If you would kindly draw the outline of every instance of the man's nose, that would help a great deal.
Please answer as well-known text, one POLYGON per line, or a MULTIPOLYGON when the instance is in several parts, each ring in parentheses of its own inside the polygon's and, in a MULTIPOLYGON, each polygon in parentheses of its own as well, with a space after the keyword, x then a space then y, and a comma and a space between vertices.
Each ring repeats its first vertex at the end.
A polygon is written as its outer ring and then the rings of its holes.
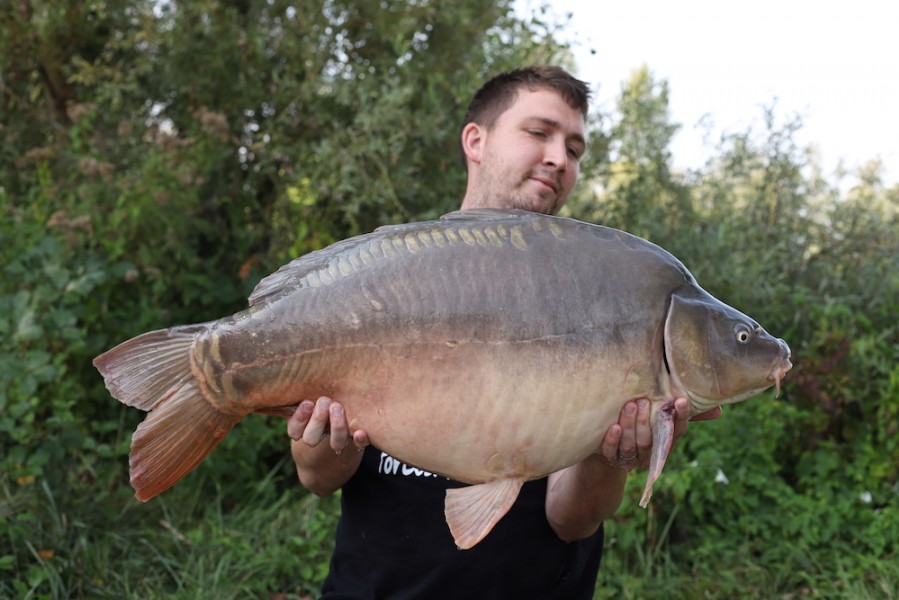
POLYGON ((564 171, 567 167, 567 149, 563 140, 557 141, 553 140, 546 144, 544 154, 544 158, 543 162, 545 166, 550 166, 560 171, 564 171))

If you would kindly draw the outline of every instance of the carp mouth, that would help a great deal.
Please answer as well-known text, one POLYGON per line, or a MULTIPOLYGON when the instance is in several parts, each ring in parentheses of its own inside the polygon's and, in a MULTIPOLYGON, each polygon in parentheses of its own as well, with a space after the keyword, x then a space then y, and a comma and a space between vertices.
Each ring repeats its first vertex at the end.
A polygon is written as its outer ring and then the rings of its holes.
POLYGON ((768 377, 769 381, 773 381, 776 389, 776 395, 779 396, 781 391, 781 381, 788 371, 790 371, 793 365, 791 361, 791 352, 789 347, 784 340, 778 339, 780 350, 779 356, 774 361, 771 372, 768 377))

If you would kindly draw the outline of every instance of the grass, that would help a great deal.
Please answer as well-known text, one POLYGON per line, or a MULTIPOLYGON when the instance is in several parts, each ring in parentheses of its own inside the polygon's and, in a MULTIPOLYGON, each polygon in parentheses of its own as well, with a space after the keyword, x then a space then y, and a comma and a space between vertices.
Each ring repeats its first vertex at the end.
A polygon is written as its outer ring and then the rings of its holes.
POLYGON ((180 598, 201 599, 276 598, 286 600, 313 597, 326 573, 340 500, 334 497, 321 500, 303 492, 299 486, 279 492, 270 480, 256 487, 256 493, 229 507, 221 493, 211 499, 200 493, 201 486, 181 485, 145 504, 135 501, 128 488, 66 497, 46 485, 4 486, 0 498, 0 571, 0 598, 45 599, 91 598, 180 598))
POLYGON ((597 598, 655 600, 707 598, 711 599, 758 598, 789 600, 804 598, 852 600, 899 600, 899 557, 892 555, 872 557, 839 543, 815 548, 786 539, 768 549, 760 549, 756 540, 737 541, 736 536, 697 546, 696 542, 675 543, 663 538, 654 547, 646 548, 636 544, 622 545, 618 536, 620 525, 613 522, 606 525, 607 545, 597 585, 597 598))
MULTIPOLYGON (((204 494, 202 485, 180 485, 146 504, 138 503, 124 485, 77 495, 54 490, 45 484, 19 486, 9 483, 0 489, 0 597, 26 599, 101 598, 305 600, 316 595, 327 568, 339 504, 336 496, 322 500, 306 494, 297 486, 268 479, 238 501, 222 493, 204 494)), ((597 597, 629 599, 768 598, 787 600, 810 598, 899 600, 899 556, 869 556, 837 543, 814 548, 788 539, 771 547, 760 547, 756 539, 739 539, 737 530, 724 539, 708 539, 699 534, 687 540, 673 540, 677 509, 654 525, 637 525, 624 519, 608 523, 606 552, 597 585, 597 597)))

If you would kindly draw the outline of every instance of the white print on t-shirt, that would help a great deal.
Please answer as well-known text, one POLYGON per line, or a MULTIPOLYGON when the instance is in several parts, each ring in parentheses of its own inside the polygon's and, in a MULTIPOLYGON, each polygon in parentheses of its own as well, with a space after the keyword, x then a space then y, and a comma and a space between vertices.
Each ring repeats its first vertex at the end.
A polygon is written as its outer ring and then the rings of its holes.
POLYGON ((403 463, 397 459, 382 451, 381 453, 378 471, 381 474, 385 474, 396 475, 401 473, 404 476, 433 477, 438 477, 438 475, 403 463))

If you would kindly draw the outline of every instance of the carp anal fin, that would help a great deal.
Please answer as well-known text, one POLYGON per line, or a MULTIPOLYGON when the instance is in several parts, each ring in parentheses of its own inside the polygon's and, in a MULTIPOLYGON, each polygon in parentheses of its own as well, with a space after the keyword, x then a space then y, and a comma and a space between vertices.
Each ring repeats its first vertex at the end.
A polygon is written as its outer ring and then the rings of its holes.
POLYGON ((445 502, 445 517, 458 549, 469 549, 482 540, 511 508, 518 496, 523 483, 522 479, 498 479, 486 483, 447 490, 445 502))
POLYGON ((653 485, 660 475, 663 469, 673 444, 675 410, 673 403, 663 406, 659 410, 652 430, 653 436, 653 443, 649 471, 643 493, 639 505, 645 509, 652 497, 653 485))
POLYGON ((93 364, 99 370, 110 393, 121 402, 149 412, 147 418, 139 425, 132 438, 130 461, 131 483, 139 500, 146 501, 172 486, 202 461, 242 417, 217 411, 205 398, 191 369, 190 353, 196 334, 206 329, 205 325, 191 325, 146 333, 126 341, 94 359, 93 364))

